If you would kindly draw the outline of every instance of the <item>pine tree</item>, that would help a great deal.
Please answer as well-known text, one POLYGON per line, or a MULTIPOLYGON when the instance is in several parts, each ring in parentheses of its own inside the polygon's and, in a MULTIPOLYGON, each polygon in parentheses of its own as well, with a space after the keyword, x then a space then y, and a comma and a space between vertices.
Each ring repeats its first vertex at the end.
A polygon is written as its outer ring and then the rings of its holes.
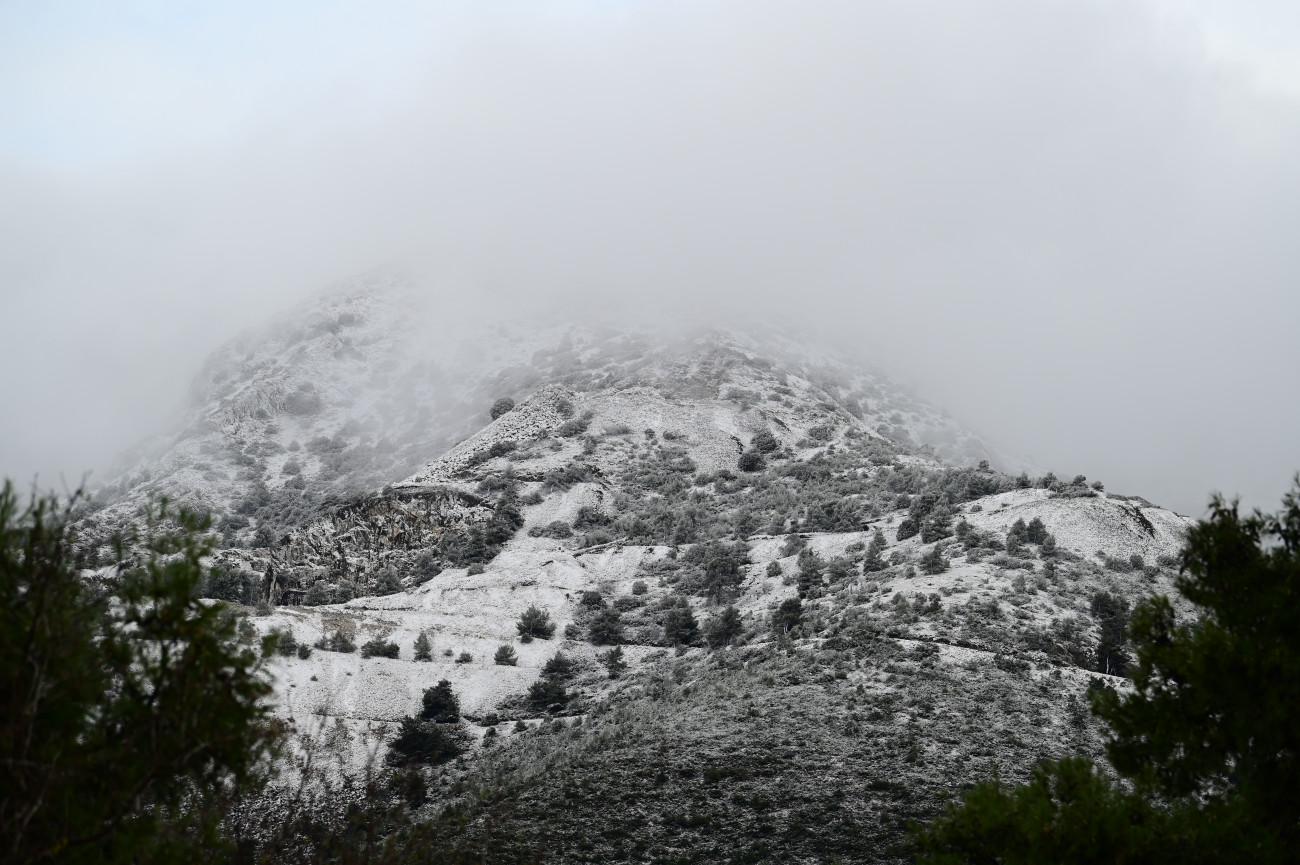
POLYGON ((426 633, 422 631, 417 637, 413 645, 415 661, 427 662, 432 661, 432 648, 431 643, 426 633))
POLYGON ((624 654, 621 647, 615 647, 601 656, 601 662, 606 668, 610 679, 619 678, 626 670, 628 666, 624 659, 624 654))

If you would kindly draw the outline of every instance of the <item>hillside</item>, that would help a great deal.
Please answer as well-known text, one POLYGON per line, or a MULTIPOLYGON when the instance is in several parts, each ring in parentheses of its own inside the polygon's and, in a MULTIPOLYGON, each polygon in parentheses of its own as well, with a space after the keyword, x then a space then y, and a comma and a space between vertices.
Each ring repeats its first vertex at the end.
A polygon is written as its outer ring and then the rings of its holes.
POLYGON ((1075 479, 1006 474, 1006 460, 949 418, 852 362, 766 326, 720 330, 490 325, 443 343, 418 293, 396 276, 375 276, 341 286, 216 353, 200 377, 182 429, 150 444, 97 499, 85 525, 102 533, 128 519, 150 495, 166 494, 212 511, 225 542, 211 594, 246 605, 256 632, 279 631, 314 649, 277 660, 277 713, 301 730, 336 729, 345 764, 360 767, 420 705, 423 690, 446 678, 458 695, 473 747, 454 762, 432 770, 428 820, 467 818, 462 843, 490 847, 492 861, 509 861, 544 847, 549 861, 634 862, 903 861, 906 819, 923 819, 962 788, 994 773, 1016 781, 1041 757, 1100 747, 1084 705, 1086 688, 1111 682, 1125 651, 1113 638, 1116 617, 1138 597, 1169 590, 1186 517, 1075 479), (533 689, 557 651, 577 663, 557 691, 533 689), (531 606, 548 614, 555 633, 523 642, 516 624, 531 606), (396 659, 332 650, 375 640, 397 646, 396 659), (612 678, 603 659, 618 644, 628 668, 612 678), (420 634, 431 642, 430 660, 413 658, 420 634), (494 663, 499 647, 511 646, 518 663, 494 663))

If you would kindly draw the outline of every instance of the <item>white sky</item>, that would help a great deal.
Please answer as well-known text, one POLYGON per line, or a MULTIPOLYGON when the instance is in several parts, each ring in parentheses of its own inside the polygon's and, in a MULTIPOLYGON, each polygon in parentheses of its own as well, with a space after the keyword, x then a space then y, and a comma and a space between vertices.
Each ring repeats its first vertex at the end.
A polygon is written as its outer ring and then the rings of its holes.
POLYGON ((1271 506, 1300 464, 1297 343, 1300 193, 1300 3, 1271 0, 597 0, 470 2, 109 2, 0 0, 0 331, 10 363, 0 378, 0 475, 75 478, 164 424, 203 358, 217 343, 330 280, 418 251, 468 283, 524 292, 590 291, 817 311, 959 417, 1062 474, 1081 472, 1194 513, 1214 488, 1271 506))

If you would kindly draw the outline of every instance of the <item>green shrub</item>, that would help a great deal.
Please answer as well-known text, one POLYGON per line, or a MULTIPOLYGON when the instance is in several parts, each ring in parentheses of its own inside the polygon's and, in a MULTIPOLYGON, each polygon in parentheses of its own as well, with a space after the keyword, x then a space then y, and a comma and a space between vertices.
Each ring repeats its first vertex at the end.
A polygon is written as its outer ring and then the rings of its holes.
POLYGON ((458 697, 454 693, 448 680, 442 679, 434 686, 425 689, 422 695, 422 707, 419 719, 440 723, 453 723, 458 721, 460 717, 460 709, 458 697))
POLYGON ((512 646, 508 645, 502 645, 496 651, 494 655, 494 664, 506 666, 516 666, 518 661, 518 656, 512 646))
POLYGON ((398 733, 391 743, 387 761, 390 765, 399 766, 422 765, 437 765, 450 761, 465 751, 469 744, 464 734, 455 724, 443 724, 408 716, 401 720, 398 733))
POLYGON ((378 637, 368 641, 362 645, 360 653, 363 658, 382 657, 394 659, 399 658, 399 646, 395 643, 388 642, 378 637))
POLYGON ((426 633, 422 632, 416 637, 413 646, 414 653, 413 660, 420 662, 428 662, 432 661, 432 648, 431 643, 426 633))
POLYGON ((7 863, 181 862, 210 860, 219 825, 243 792, 255 790, 268 774, 271 754, 283 728, 271 721, 268 700, 272 690, 266 668, 274 637, 247 646, 241 639, 240 619, 227 606, 199 600, 214 545, 207 519, 163 505, 145 512, 143 531, 114 541, 114 559, 124 563, 111 583, 95 589, 80 574, 69 510, 59 511, 54 499, 35 498, 24 508, 8 483, 0 491, 0 668, 3 672, 3 707, 0 711, 0 854, 7 863))
POLYGON ((346 634, 341 630, 336 630, 328 637, 324 637, 315 644, 315 648, 327 651, 342 653, 351 653, 356 651, 356 646, 351 637, 346 634))

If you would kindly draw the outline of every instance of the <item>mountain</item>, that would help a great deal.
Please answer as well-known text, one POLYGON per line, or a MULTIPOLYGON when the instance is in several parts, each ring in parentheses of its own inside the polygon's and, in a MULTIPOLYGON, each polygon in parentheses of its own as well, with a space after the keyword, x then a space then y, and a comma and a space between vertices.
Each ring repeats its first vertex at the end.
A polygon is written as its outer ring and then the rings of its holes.
POLYGON ((303 732, 331 730, 341 766, 361 767, 421 705, 422 692, 445 678, 459 698, 469 750, 429 774, 434 784, 423 813, 459 841, 508 862, 542 848, 550 862, 905 861, 907 820, 927 818, 960 789, 994 774, 1015 782, 1040 758, 1101 749, 1086 707, 1087 688, 1114 685, 1125 661, 1121 622, 1135 598, 1170 589, 1187 518, 1079 479, 1030 478, 954 421, 859 364, 807 339, 764 324, 719 328, 482 322, 448 332, 429 296, 400 276, 380 273, 342 284, 218 351, 201 372, 180 429, 141 448, 83 516, 88 533, 108 533, 160 493, 212 512, 224 540, 210 594, 247 605, 255 631, 290 633, 302 652, 277 660, 277 713, 303 732), (524 641, 520 622, 531 607, 549 616, 555 632, 524 641), (607 655, 617 643, 628 669, 611 678, 607 655), (395 659, 336 649, 395 646, 395 659), (568 673, 545 669, 559 651, 575 664, 568 673), (429 661, 413 658, 421 634, 432 645, 429 661), (518 661, 493 662, 504 645, 518 661))

